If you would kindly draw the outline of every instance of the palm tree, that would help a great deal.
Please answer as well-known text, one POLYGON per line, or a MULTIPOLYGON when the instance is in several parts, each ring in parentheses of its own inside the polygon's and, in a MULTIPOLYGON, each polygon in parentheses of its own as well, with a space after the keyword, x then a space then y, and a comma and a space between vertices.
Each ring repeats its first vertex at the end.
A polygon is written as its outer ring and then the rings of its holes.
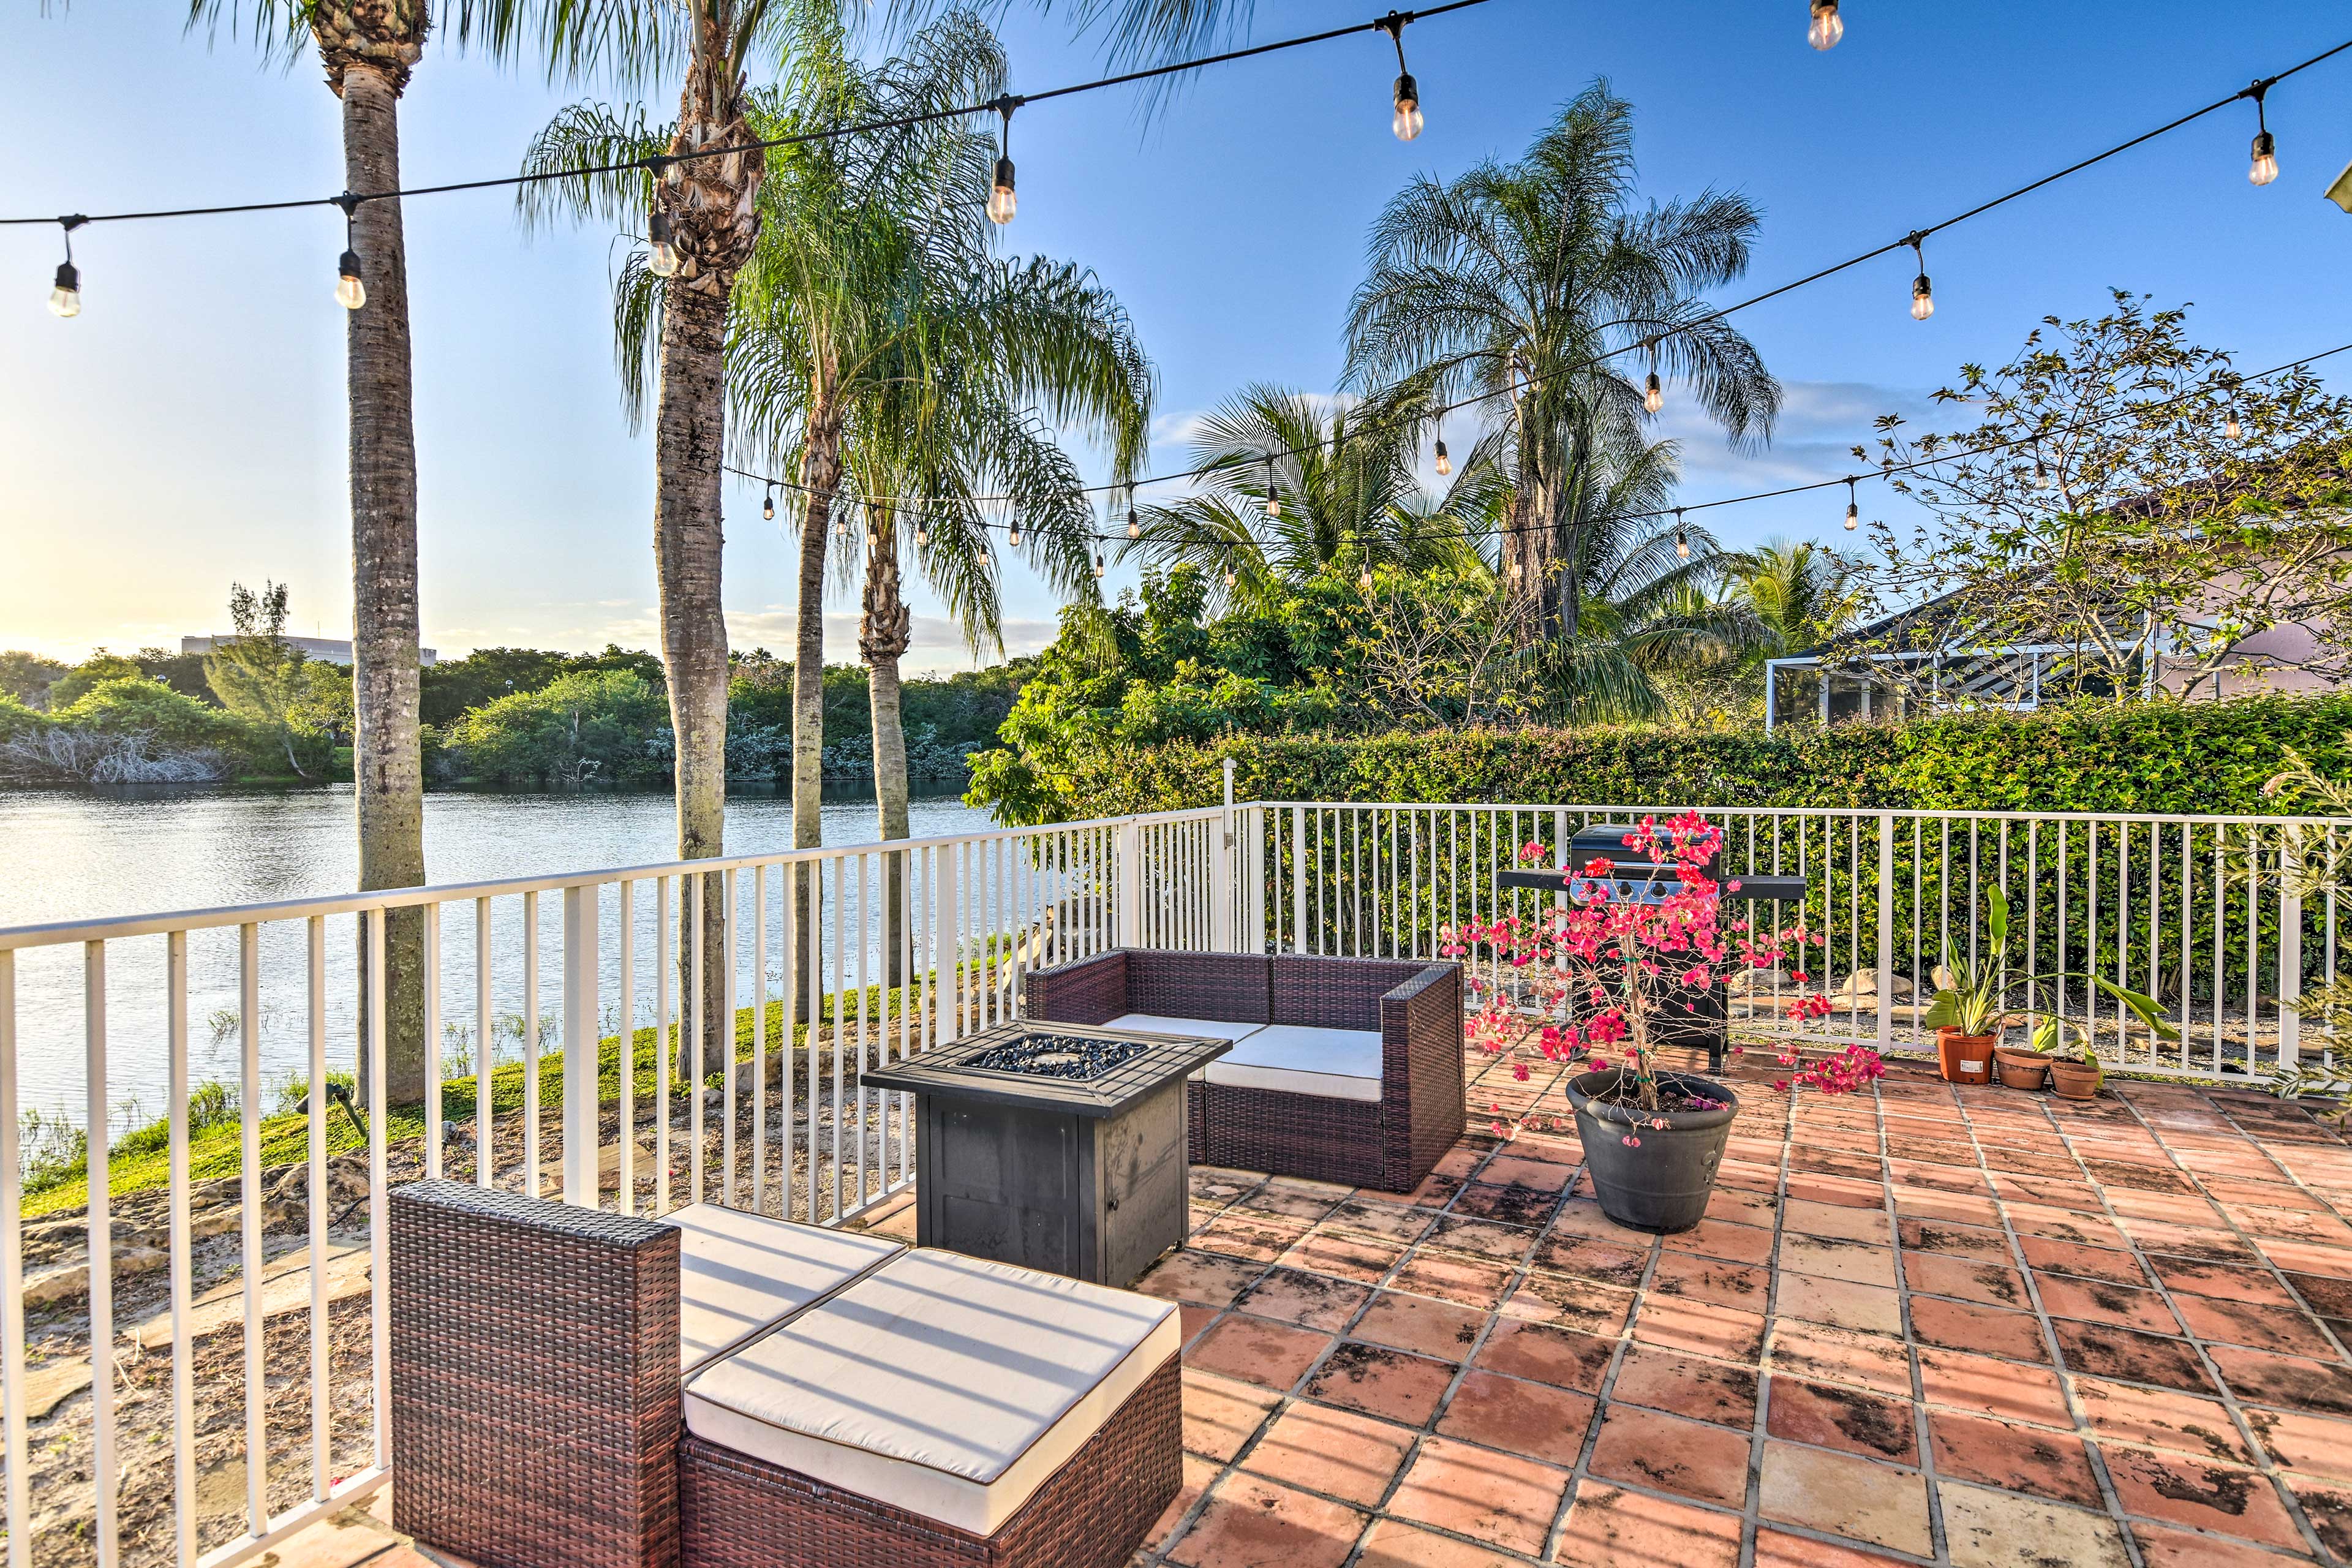
MULTIPOLYGON (((401 204, 395 198, 346 204, 352 248, 362 260, 364 301, 346 321, 353 580, 354 777, 361 891, 416 886, 425 881, 423 828, 416 495, 410 324, 401 204)), ((250 29, 267 55, 289 65, 315 44, 341 112, 346 191, 364 196, 400 188, 398 106, 431 26, 425 0, 253 0, 250 29)), ((425 1095, 424 926, 421 910, 403 910, 386 921, 383 980, 386 1092, 392 1103, 415 1103, 425 1095)), ((247 12, 242 0, 190 0, 188 26, 243 25, 247 12)), ((480 20, 483 0, 457 0, 456 24, 461 42, 480 20)), ((361 973, 370 966, 363 939, 361 973)))
POLYGON ((1191 562, 1233 599, 1305 580, 1344 563, 1369 571, 1382 564, 1416 572, 1474 559, 1464 521, 1488 514, 1502 486, 1492 438, 1465 455, 1445 493, 1433 500, 1423 492, 1414 471, 1416 410, 1394 402, 1351 404, 1260 384, 1244 389, 1202 419, 1192 440, 1192 466, 1202 478, 1196 493, 1138 510, 1138 536, 1118 548, 1161 569, 1191 562), (1269 489, 1280 505, 1277 514, 1266 511, 1269 489))
POLYGON ((1847 564, 1826 549, 1814 543, 1773 540, 1754 551, 1727 558, 1725 596, 1746 611, 1755 626, 1753 662, 1804 652, 1860 625, 1868 612, 1868 595, 1847 564))
POLYGON ((1359 386, 1405 389, 1438 405, 1474 396, 1499 403, 1512 446, 1503 542, 1508 592, 1539 602, 1542 618, 1569 644, 1580 635, 1586 530, 1593 514, 1578 501, 1581 464, 1606 458, 1621 464, 1645 446, 1643 378, 1653 369, 1684 387, 1736 442, 1768 437, 1780 395, 1752 344, 1713 312, 1698 292, 1743 275, 1759 215, 1745 197, 1710 190, 1689 201, 1635 207, 1631 107, 1598 80, 1570 101, 1517 163, 1483 163, 1451 183, 1423 176, 1391 201, 1372 230, 1370 273, 1352 302, 1349 332, 1349 379, 1359 386), (1601 357, 1630 347, 1645 352, 1620 361, 1601 357))

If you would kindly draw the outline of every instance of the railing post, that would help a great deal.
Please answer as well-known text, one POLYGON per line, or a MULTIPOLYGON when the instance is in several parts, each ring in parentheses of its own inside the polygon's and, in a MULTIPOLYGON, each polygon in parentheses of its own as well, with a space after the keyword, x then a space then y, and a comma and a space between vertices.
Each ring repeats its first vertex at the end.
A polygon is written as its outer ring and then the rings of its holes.
MULTIPOLYGON (((941 844, 933 852, 932 898, 934 972, 931 991, 931 1034, 934 1047, 948 1044, 959 1037, 961 1009, 960 942, 955 846, 941 844)), ((812 1102, 814 1095, 814 1056, 811 1055, 812 1102)), ((809 1038, 814 1042, 816 1029, 812 1016, 809 1038)))
POLYGON ((1253 804, 1245 809, 1245 826, 1244 831, 1246 905, 1243 935, 1245 952, 1263 954, 1267 949, 1267 905, 1265 874, 1266 820, 1264 805, 1253 804))
POLYGON ((1231 799, 1231 764, 1228 761, 1226 774, 1227 805, 1213 826, 1217 839, 1210 868, 1211 920, 1209 928, 1213 951, 1228 952, 1237 951, 1237 918, 1236 868, 1238 846, 1231 799))
MULTIPOLYGON (((2281 883, 2279 948, 2278 958, 2279 1037, 2277 1062, 2281 1069, 2293 1069, 2298 1065, 2300 1027, 2302 895, 2295 879, 2301 873, 2302 829, 2288 826, 2280 849, 2282 879, 2281 883)), ((2252 1049, 2252 1022, 2249 1019, 2249 1058, 2252 1049)))
POLYGON ((1895 918, 1895 816, 1891 810, 1878 813, 1877 989, 1876 1045, 1882 1053, 1892 1048, 1895 918))
POLYGON ((1142 946, 1143 910, 1143 836, 1140 823, 1131 817, 1120 823, 1118 832, 1118 934, 1119 946, 1131 948, 1142 946))
POLYGON ((562 1079, 563 1196, 566 1203, 591 1208, 597 1206, 599 1138, 598 1109, 599 1017, 599 887, 588 885, 565 888, 563 898, 562 976, 564 1064, 562 1079))
POLYGON ((1292 852, 1291 889, 1292 918, 1290 928, 1290 951, 1297 954, 1308 952, 1306 942, 1307 876, 1306 808, 1295 803, 1290 809, 1290 834, 1292 852))

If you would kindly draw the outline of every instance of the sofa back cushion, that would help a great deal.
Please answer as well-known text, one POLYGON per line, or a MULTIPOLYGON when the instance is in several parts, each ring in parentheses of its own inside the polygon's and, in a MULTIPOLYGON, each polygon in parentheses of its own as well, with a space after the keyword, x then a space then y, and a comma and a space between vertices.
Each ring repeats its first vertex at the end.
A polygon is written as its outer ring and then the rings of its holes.
POLYGON ((1127 949, 1127 1012, 1180 1017, 1264 1024, 1269 1022, 1270 961, 1262 955, 1127 949))
POLYGON ((1418 962, 1328 957, 1289 954, 1271 958, 1270 1023, 1343 1029, 1379 1031, 1381 1026, 1380 997, 1415 976, 1428 966, 1418 962))

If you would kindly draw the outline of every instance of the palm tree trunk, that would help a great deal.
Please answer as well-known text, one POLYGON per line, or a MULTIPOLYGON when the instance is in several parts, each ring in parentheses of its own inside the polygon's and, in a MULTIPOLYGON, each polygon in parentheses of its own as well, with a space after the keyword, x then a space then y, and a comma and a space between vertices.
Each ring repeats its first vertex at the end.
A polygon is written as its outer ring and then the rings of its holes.
MULTIPOLYGON (((868 670, 873 763, 880 838, 898 841, 909 837, 909 785, 901 706, 901 662, 911 643, 911 613, 903 601, 894 531, 886 513, 870 512, 867 561, 859 648, 868 670)), ((891 988, 904 984, 902 965, 907 887, 904 855, 885 857, 884 985, 891 988)))
MULTIPOLYGON (((354 214, 354 245, 365 267, 366 305, 347 314, 347 343, 354 602, 355 773, 360 889, 365 890, 420 886, 425 879, 422 817, 416 497, 410 330, 401 204, 389 199, 362 203, 354 214)), ((383 982, 386 1101, 415 1104, 425 1096, 424 921, 422 910, 404 910, 386 920, 383 982)), ((400 187, 396 84, 373 68, 354 65, 342 72, 341 83, 347 189, 362 194, 400 187)), ((367 976, 367 942, 362 927, 361 974, 367 976)))
MULTIPOLYGON (((793 774, 794 847, 804 848, 821 846, 824 730, 824 599, 826 556, 834 503, 842 473, 840 413, 821 390, 811 399, 800 468, 805 511, 802 525, 797 590, 793 774)), ((793 892, 796 941, 791 994, 794 1016, 806 1016, 817 982, 807 934, 821 912, 816 868, 805 863, 795 869, 793 892)))
MULTIPOLYGON (((667 287, 660 353, 660 379, 656 433, 656 550, 663 649, 675 739, 675 784, 677 855, 683 860, 723 853, 728 643, 721 598, 722 543, 721 490, 724 426, 724 343, 728 310, 727 293, 695 289, 679 280, 667 287)), ((726 1060, 734 1025, 725 1007, 724 878, 715 872, 702 878, 702 1061, 681 1064, 698 1080, 726 1060)), ((694 984, 690 942, 681 942, 680 963, 689 986, 694 984)))

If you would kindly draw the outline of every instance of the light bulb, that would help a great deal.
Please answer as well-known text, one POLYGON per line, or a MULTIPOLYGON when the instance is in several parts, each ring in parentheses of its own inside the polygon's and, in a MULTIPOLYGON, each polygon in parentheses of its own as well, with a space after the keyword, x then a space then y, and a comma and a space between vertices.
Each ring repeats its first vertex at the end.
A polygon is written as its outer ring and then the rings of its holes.
POLYGON ((1840 15, 1839 0, 1811 0, 1808 40, 1811 47, 1818 51, 1825 51, 1835 47, 1844 36, 1844 25, 1840 15))
POLYGON ((1009 224, 1016 215, 1017 209, 1013 163, 1008 156, 1001 156, 996 162, 992 191, 987 205, 987 216, 999 226, 1009 224))
POLYGON ((1279 519, 1282 513, 1281 503, 1270 481, 1265 498, 1265 514, 1269 520, 1279 519))
POLYGON ((772 521, 775 514, 775 504, 773 493, 772 489, 763 498, 762 516, 764 520, 772 521))
POLYGON ((1410 142, 1416 139, 1424 128, 1424 118, 1421 109, 1417 83, 1412 74, 1400 74, 1395 83, 1392 130, 1399 140, 1410 142))
POLYGON ((1686 534, 1678 529, 1675 541, 1675 549, 1678 559, 1685 561, 1690 560, 1691 549, 1686 534))
POLYGON ((81 306, 77 268, 70 261, 60 264, 57 271, 54 288, 48 299, 48 307, 54 314, 62 319, 69 319, 79 315, 81 306))
POLYGON ((1859 520, 1858 511, 1858 503, 1850 500, 1844 518, 1843 527, 1846 531, 1855 531, 1858 528, 1859 520))
POLYGON ((1127 519, 1127 537, 1131 541, 1139 539, 1141 531, 1138 513, 1134 508, 1130 507, 1127 519))
POLYGON ((1008 547, 1018 550, 1022 543, 1022 531, 1019 524, 1015 521, 1008 528, 1008 547))
POLYGON ((928 546, 929 535, 927 525, 919 522, 914 533, 914 540, 919 549, 928 546))
POLYGON ((2052 488, 2053 481, 2051 474, 2044 461, 2037 457, 2034 468, 2033 482, 2036 489, 2045 489, 2052 488))
POLYGON ((2235 409, 2231 408, 2226 416, 2223 433, 2228 440, 2234 442, 2242 439, 2242 425, 2235 409))
POLYGON ((1374 586, 1373 574, 1368 563, 1361 570, 1360 576, 1360 586, 1364 593, 1370 594, 1374 586))
POLYGON ((1107 568, 1105 559, 1101 552, 1097 551, 1094 558, 1093 574, 1096 579, 1100 582, 1105 576, 1107 568))
POLYGON ((1445 444, 1441 437, 1435 444, 1435 471, 1440 478, 1450 476, 1453 468, 1445 444))
POLYGON ((681 258, 672 241, 669 219, 664 214, 655 213, 649 216, 648 228, 649 245, 648 268, 655 276, 666 279, 676 275, 681 268, 681 258))
POLYGON ((360 258, 354 251, 347 249, 339 258, 339 278, 334 296, 341 306, 349 310, 358 310, 365 305, 366 294, 360 258))
POLYGON ((2251 183, 2258 186, 2266 185, 2275 181, 2279 173, 2273 135, 2264 128, 2253 140, 2252 149, 2252 162, 2249 176, 2251 183))
POLYGON ((1229 590, 1234 588, 1237 583, 1237 574, 1230 568, 1223 574, 1223 584, 1229 590))
POLYGON ((1933 316, 1936 309, 1929 278, 1923 271, 1915 280, 1910 312, 1915 321, 1925 321, 1933 316))
POLYGON ((1648 374, 1644 397, 1644 407, 1647 412, 1654 415, 1661 411, 1663 405, 1663 394, 1661 381, 1654 370, 1648 374))

